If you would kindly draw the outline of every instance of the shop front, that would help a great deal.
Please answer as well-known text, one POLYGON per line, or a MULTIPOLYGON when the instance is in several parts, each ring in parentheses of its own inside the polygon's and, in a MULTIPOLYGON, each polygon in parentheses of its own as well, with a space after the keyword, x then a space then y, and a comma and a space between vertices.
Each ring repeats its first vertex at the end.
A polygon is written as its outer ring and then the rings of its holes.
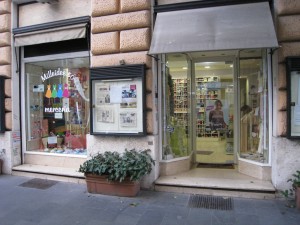
POLYGON ((168 11, 166 6, 156 8, 157 12, 153 36, 149 53, 159 58, 161 75, 161 147, 162 151, 161 176, 179 174, 183 172, 197 168, 217 167, 234 168, 241 173, 265 180, 270 180, 270 147, 272 122, 271 122, 272 76, 271 66, 272 50, 278 45, 268 2, 262 3, 240 4, 181 10, 175 10, 171 6, 168 11))
MULTIPOLYGON (((13 170, 32 172, 39 174, 47 174, 68 175, 69 168, 76 167, 87 158, 87 143, 86 136, 90 131, 90 52, 90 29, 89 2, 72 4, 67 1, 59 4, 61 11, 70 11, 63 15, 55 16, 51 13, 58 4, 44 4, 38 3, 20 4, 14 18, 18 22, 18 26, 12 30, 15 52, 15 64, 20 81, 14 85, 19 84, 20 106, 20 122, 21 152, 16 154, 22 155, 20 161, 13 170), (82 10, 79 14, 72 12, 81 6, 82 10), (30 18, 31 12, 35 13, 35 17, 30 18), (39 12, 45 11, 44 16, 39 12), (51 169, 45 169, 45 165, 51 169), (59 171, 65 168, 67 171, 59 171)), ((79 175, 72 172, 75 177, 79 175)))

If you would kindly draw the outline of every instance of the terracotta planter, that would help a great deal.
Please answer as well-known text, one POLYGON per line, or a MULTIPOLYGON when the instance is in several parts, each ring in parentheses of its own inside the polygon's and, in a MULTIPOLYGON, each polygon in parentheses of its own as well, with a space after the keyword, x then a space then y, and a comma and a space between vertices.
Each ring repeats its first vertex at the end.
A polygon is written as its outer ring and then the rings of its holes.
POLYGON ((296 193, 296 208, 299 209, 300 209, 300 187, 298 187, 297 186, 296 191, 295 195, 296 193))
POLYGON ((133 182, 128 179, 126 179, 122 182, 116 181, 109 181, 107 180, 107 176, 102 176, 90 174, 85 174, 88 192, 91 193, 109 195, 124 197, 132 197, 136 196, 140 189, 140 182, 133 182))

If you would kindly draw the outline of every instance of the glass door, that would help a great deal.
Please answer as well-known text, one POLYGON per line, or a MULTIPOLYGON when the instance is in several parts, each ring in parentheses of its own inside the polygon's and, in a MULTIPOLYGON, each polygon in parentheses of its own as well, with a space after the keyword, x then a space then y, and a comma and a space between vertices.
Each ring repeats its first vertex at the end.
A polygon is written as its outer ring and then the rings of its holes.
POLYGON ((194 116, 195 132, 195 159, 197 163, 210 164, 234 164, 234 127, 233 123, 234 115, 234 65, 233 60, 230 61, 203 61, 194 63, 194 75, 192 77, 195 90, 194 99, 194 104, 195 112, 194 116))

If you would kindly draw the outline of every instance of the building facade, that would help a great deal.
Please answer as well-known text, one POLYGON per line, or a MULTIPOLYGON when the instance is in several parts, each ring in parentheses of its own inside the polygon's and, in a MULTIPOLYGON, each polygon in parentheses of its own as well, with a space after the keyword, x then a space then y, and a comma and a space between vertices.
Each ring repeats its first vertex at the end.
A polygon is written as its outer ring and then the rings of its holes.
POLYGON ((2 98, 5 109, 1 116, 1 125, 5 126, 0 137, 0 149, 4 173, 13 174, 26 173, 80 178, 76 171, 81 163, 96 152, 113 151, 122 152, 126 149, 150 149, 156 164, 151 174, 144 179, 142 186, 150 189, 159 177, 190 171, 198 165, 234 165, 241 174, 272 182, 275 188, 281 190, 287 188, 286 180, 300 167, 299 140, 288 138, 292 126, 296 135, 299 128, 295 118, 296 112, 287 101, 289 95, 297 102, 298 85, 291 91, 287 82, 289 75, 297 83, 297 73, 288 74, 286 63, 290 57, 300 56, 298 48, 300 38, 299 27, 300 3, 296 1, 238 1, 136 0, 97 0, 75 1, 68 0, 48 1, 5 0, 0 2, 0 72, 4 89, 2 98), (293 120, 287 115, 292 112, 293 120))

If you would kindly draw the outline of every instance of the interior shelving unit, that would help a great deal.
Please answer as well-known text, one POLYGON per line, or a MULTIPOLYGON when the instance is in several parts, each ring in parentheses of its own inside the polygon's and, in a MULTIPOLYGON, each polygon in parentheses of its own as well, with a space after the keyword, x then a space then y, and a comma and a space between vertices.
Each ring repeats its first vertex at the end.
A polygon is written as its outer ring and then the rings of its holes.
POLYGON ((174 116, 177 120, 177 124, 185 127, 186 132, 187 130, 187 124, 188 100, 188 94, 187 79, 173 79, 174 89, 174 116))
MULTIPOLYGON (((220 80, 218 76, 204 76, 202 77, 196 78, 196 100, 197 118, 197 122, 196 133, 198 137, 214 137, 219 138, 219 133, 215 131, 210 130, 209 126, 207 126, 208 122, 208 118, 206 110, 207 110, 208 103, 212 104, 216 99, 220 98, 220 91, 221 87, 219 82, 220 80)), ((185 126, 186 130, 188 129, 187 125, 188 107, 188 92, 187 79, 173 79, 174 89, 174 117, 176 118, 178 125, 185 126)))

